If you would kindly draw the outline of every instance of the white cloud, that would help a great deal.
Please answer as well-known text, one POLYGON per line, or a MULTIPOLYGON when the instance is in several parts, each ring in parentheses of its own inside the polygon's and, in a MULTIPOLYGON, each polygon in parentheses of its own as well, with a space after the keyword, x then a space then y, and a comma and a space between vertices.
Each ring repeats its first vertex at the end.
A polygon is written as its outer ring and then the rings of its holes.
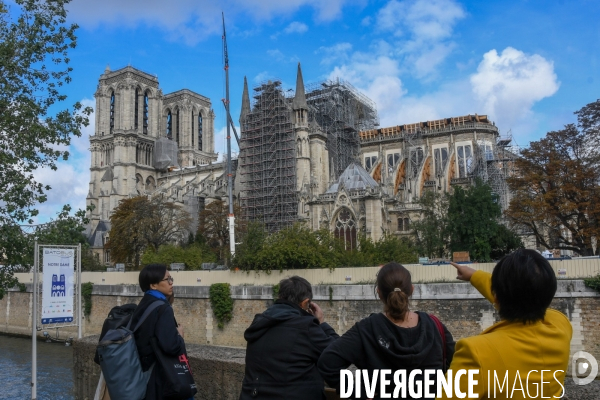
POLYGON ((267 50, 267 55, 273 59, 274 61, 281 62, 289 63, 294 62, 298 62, 299 60, 300 59, 296 56, 287 57, 283 52, 278 49, 270 49, 272 50, 267 50))
POLYGON ((551 62, 538 55, 528 55, 516 49, 507 48, 499 55, 495 49, 484 54, 480 60, 477 70, 470 75, 437 85, 435 90, 421 93, 409 93, 403 85, 401 63, 398 58, 389 55, 389 47, 383 41, 371 47, 371 52, 356 52, 349 55, 347 60, 334 67, 328 78, 341 77, 349 81, 376 103, 382 127, 471 114, 487 114, 490 119, 496 122, 502 134, 511 129, 516 139, 523 143, 527 140, 529 133, 535 130, 539 121, 533 110, 535 103, 554 94, 558 90, 559 84, 551 62))
POLYGON ((393 34, 398 55, 404 58, 403 63, 409 66, 416 77, 429 79, 436 72, 436 68, 446 59, 455 46, 451 39, 454 28, 458 21, 464 18, 466 14, 461 5, 452 0, 407 0, 403 1, 391 0, 377 13, 377 26, 380 32, 393 34))
POLYGON ((345 62, 348 58, 348 54, 352 49, 352 44, 347 42, 339 43, 328 47, 322 46, 314 53, 319 54, 323 54, 323 58, 321 60, 321 64, 330 64, 334 62, 345 62))
POLYGON ((109 0, 99 1, 73 0, 68 6, 70 18, 84 28, 94 29, 100 25, 127 27, 133 28, 142 24, 156 27, 168 33, 172 40, 182 40, 191 46, 211 35, 220 34, 222 28, 221 13, 225 9, 226 22, 230 30, 235 29, 235 19, 249 16, 257 22, 268 21, 275 17, 289 16, 303 7, 311 7, 315 12, 315 19, 320 22, 333 20, 340 17, 345 3, 356 0, 332 0, 325 2, 318 0, 222 0, 218 1, 204 0, 180 0, 169 3, 157 0, 109 0))
POLYGON ((308 27, 306 24, 299 22, 295 21, 291 23, 284 29, 284 33, 289 34, 297 33, 301 34, 306 32, 307 30, 308 32, 308 27))
MULTIPOLYGON (((51 190, 47 191, 48 199, 37 207, 40 213, 35 221, 39 223, 43 223, 55 218, 57 213, 62 210, 63 205, 71 204, 73 212, 79 209, 86 209, 86 199, 89 189, 91 157, 89 149, 89 136, 94 134, 95 117, 93 113, 89 119, 90 124, 82 129, 82 137, 72 137, 69 149, 70 156, 68 160, 58 162, 56 171, 46 168, 40 168, 34 172, 34 178, 45 185, 50 185, 51 190)), ((80 101, 84 107, 89 106, 94 108, 96 102, 87 98, 80 101)))
POLYGON ((363 92, 376 103, 382 126, 387 124, 392 125, 391 118, 394 114, 402 97, 405 93, 400 77, 400 70, 398 61, 390 57, 385 54, 385 46, 380 46, 372 53, 367 53, 355 52, 347 63, 340 66, 335 67, 329 75, 329 79, 341 78, 349 82, 363 92))
POLYGON ((552 95, 558 90, 560 84, 554 71, 552 62, 537 54, 529 55, 511 47, 507 47, 500 55, 495 49, 485 53, 476 73, 472 75, 470 79, 473 93, 484 111, 507 124, 511 125, 530 116, 534 103, 552 95))
POLYGON ((377 16, 379 29, 394 32, 395 35, 409 35, 415 40, 419 42, 436 41, 448 38, 452 35, 453 28, 457 21, 465 17, 465 13, 461 5, 452 0, 408 0, 402 1, 392 0, 378 12, 377 16))

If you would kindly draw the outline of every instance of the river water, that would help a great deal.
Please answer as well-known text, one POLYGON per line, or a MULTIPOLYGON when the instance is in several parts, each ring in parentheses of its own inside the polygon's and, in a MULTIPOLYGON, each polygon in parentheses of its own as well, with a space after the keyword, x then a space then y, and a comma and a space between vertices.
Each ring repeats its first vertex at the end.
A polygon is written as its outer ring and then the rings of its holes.
MULTIPOLYGON (((51 400, 58 399, 63 400, 74 399, 73 390, 74 386, 73 377, 73 354, 72 347, 68 347, 61 343, 47 343, 43 341, 37 341, 37 398, 41 400, 51 400)), ((31 399, 31 339, 0 335, 0 399, 13 399, 18 400, 31 399)))

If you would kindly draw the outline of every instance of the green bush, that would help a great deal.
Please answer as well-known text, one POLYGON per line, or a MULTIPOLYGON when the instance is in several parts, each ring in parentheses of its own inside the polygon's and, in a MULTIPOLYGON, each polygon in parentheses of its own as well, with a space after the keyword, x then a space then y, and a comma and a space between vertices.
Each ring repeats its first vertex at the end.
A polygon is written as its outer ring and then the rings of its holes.
POLYGON ((278 232, 268 235, 262 226, 255 224, 250 225, 246 236, 241 239, 242 243, 236 250, 236 254, 233 260, 233 266, 246 271, 256 270, 269 272, 273 270, 294 269, 326 268, 370 266, 395 261, 403 263, 414 263, 418 261, 417 251, 411 242, 393 235, 386 235, 376 242, 360 234, 357 239, 358 243, 358 249, 346 250, 343 243, 330 232, 325 229, 314 231, 299 223, 287 228, 283 229, 278 232))
POLYGON ((83 303, 83 313, 86 318, 89 318, 92 308, 92 299, 93 283, 88 282, 81 285, 81 292, 83 303))
POLYGON ((272 286, 272 292, 273 300, 277 300, 279 297, 279 293, 280 285, 278 284, 276 284, 272 286))
POLYGON ((218 327, 222 329, 224 327, 224 323, 231 320, 233 311, 233 299, 231 298, 230 287, 230 283, 217 283, 210 286, 209 293, 210 300, 212 309, 218 323, 218 327))
POLYGON ((600 275, 595 276, 597 277, 588 278, 584 279, 584 284, 589 287, 595 290, 600 292, 600 275))
POLYGON ((184 248, 185 247, 170 244, 160 246, 158 251, 154 252, 150 247, 145 251, 141 258, 142 265, 157 263, 169 265, 172 263, 184 263, 187 270, 199 270, 203 262, 214 262, 216 258, 213 252, 207 251, 203 251, 199 245, 190 245, 184 248))

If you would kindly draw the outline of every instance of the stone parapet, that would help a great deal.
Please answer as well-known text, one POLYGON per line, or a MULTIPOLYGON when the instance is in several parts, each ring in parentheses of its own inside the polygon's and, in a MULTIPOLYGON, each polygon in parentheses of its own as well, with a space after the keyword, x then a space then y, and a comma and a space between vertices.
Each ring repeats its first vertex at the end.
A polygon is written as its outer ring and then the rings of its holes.
MULTIPOLYGON (((187 344, 188 357, 198 389, 195 399, 218 400, 238 400, 244 374, 245 358, 245 349, 239 348, 187 344)), ((98 339, 97 335, 74 341, 73 350, 75 393, 76 398, 82 400, 93 400, 100 374, 100 368, 93 360, 98 339)))

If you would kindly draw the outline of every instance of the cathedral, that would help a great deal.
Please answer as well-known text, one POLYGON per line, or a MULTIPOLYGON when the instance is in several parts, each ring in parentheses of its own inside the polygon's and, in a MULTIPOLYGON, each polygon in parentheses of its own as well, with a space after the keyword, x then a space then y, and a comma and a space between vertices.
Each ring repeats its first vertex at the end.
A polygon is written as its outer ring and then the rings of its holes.
MULTIPOLYGON (((242 208, 241 218, 262 222, 271 233, 296 222, 304 222, 313 229, 328 228, 350 248, 357 246, 357 235, 362 232, 377 241, 385 234, 410 235, 410 221, 419 217, 419 206, 414 203, 426 190, 449 192, 456 185, 469 186, 477 176, 489 182, 504 208, 509 200, 504 177, 510 163, 509 140, 500 139, 497 127, 486 116, 470 115, 380 128, 374 103, 348 83, 338 79, 305 86, 299 64, 295 91, 283 89, 280 81, 263 82, 252 89, 252 100, 245 80, 240 118, 240 154, 231 167, 234 172, 234 200, 242 208)), ((143 195, 164 195, 190 212, 196 226, 198 213, 213 199, 228 201, 226 163, 218 162, 214 147, 214 113, 210 99, 187 89, 165 94, 160 89, 157 77, 129 66, 115 71, 107 68, 100 77, 96 94, 96 122, 94 135, 90 137, 91 165, 87 205, 94 205, 87 232, 92 248, 103 263, 110 264, 110 252, 106 245, 110 228, 110 214, 122 199, 143 195)))

